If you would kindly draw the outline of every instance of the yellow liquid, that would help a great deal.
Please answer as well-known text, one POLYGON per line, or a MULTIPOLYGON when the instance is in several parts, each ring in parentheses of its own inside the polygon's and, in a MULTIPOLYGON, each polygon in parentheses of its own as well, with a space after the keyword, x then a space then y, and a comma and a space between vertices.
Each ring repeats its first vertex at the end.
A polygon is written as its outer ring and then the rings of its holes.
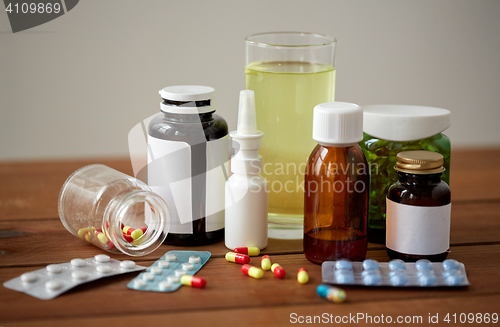
POLYGON ((270 223, 301 227, 303 223, 304 183, 304 174, 307 161, 317 142, 312 139, 313 108, 321 103, 334 101, 335 79, 335 68, 329 65, 304 62, 254 62, 245 68, 246 88, 254 91, 258 129, 265 133, 260 151, 263 158, 263 175, 269 182, 268 210, 270 223))

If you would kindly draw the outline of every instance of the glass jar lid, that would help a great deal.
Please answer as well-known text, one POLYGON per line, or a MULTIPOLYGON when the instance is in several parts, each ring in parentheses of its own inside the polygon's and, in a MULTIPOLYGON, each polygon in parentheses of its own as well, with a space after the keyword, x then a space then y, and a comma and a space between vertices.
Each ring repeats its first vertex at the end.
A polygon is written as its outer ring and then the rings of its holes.
POLYGON ((421 140, 432 136, 442 132, 451 126, 451 114, 449 110, 439 108, 422 106, 402 105, 366 105, 362 106, 363 112, 363 131, 372 136, 380 139, 401 142, 421 140))
POLYGON ((398 171, 414 174, 429 174, 442 173, 444 170, 443 163, 444 165, 444 160, 442 155, 436 152, 428 151, 405 151, 397 154, 397 162, 395 168, 398 171))

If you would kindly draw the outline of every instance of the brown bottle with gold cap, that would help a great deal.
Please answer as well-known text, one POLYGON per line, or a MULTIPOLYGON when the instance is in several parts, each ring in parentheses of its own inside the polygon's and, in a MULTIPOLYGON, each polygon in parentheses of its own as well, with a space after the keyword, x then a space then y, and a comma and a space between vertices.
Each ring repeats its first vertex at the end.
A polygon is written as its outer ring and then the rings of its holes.
POLYGON ((451 195, 449 185, 440 179, 444 170, 443 165, 443 156, 437 152, 423 151, 406 151, 398 153, 395 169, 398 171, 399 181, 390 186, 386 201, 387 207, 386 222, 387 226, 386 239, 387 253, 391 259, 401 259, 405 261, 416 261, 420 259, 427 259, 431 261, 442 261, 447 257, 450 237, 451 195))

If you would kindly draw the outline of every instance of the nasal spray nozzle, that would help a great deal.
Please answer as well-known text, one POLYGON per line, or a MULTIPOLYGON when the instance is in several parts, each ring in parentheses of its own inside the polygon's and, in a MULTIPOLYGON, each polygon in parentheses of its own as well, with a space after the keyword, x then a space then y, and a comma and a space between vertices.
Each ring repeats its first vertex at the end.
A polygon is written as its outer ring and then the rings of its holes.
POLYGON ((257 130, 254 92, 250 90, 242 90, 240 94, 237 130, 230 133, 235 149, 239 148, 231 160, 231 170, 234 174, 226 181, 225 196, 225 246, 232 250, 237 247, 257 247, 262 250, 268 245, 268 214, 267 181, 260 175, 262 168, 262 158, 259 154, 259 150, 264 133, 257 130))
POLYGON ((255 104, 254 92, 251 90, 240 90, 239 107, 237 129, 237 133, 241 135, 253 135, 257 134, 255 104))
POLYGON ((236 144, 232 144, 235 148, 239 147, 235 155, 232 159, 231 170, 233 173, 244 174, 259 174, 262 167, 262 159, 258 152, 261 145, 261 139, 265 134, 257 129, 254 92, 251 90, 243 90, 240 92, 237 130, 230 133, 230 135, 236 144))

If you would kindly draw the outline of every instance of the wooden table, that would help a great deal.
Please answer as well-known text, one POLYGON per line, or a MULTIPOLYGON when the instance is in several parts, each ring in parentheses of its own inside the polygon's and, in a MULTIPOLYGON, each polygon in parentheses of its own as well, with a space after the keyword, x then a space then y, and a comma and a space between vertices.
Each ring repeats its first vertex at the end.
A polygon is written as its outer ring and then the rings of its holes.
MULTIPOLYGON (((320 266, 310 263, 302 253, 302 242, 270 239, 268 248, 263 252, 272 256, 272 260, 281 264, 289 275, 281 281, 268 272, 260 281, 242 275, 239 265, 226 262, 223 255, 228 251, 222 243, 189 249, 210 251, 213 256, 198 274, 206 278, 208 284, 204 290, 184 287, 173 293, 140 292, 129 290, 125 285, 137 274, 129 274, 107 278, 78 287, 50 301, 43 301, 0 286, 0 326, 52 326, 61 324, 75 326, 184 326, 271 326, 288 325, 308 316, 346 317, 362 314, 376 320, 391 316, 394 322, 399 317, 422 317, 423 325, 427 325, 429 317, 438 314, 440 324, 453 326, 455 312, 458 323, 461 314, 500 313, 500 148, 452 152, 451 184, 453 203, 451 233, 451 247, 449 257, 464 263, 471 286, 464 288, 413 288, 409 289, 346 287, 347 301, 342 304, 333 304, 317 296, 314 291, 321 280, 320 266), (306 286, 296 282, 296 272, 301 267, 308 268, 311 280, 306 286), (448 313, 451 320, 450 325, 443 321, 448 313)), ((26 272, 42 268, 48 264, 66 262, 76 257, 87 258, 103 252, 99 249, 75 237, 65 230, 58 217, 57 199, 60 188, 67 177, 81 166, 92 163, 102 163, 128 174, 133 174, 128 160, 84 160, 0 164, 0 283, 26 272)), ((149 266, 165 252, 178 248, 162 245, 156 252, 136 260, 140 264, 149 266)), ((384 246, 370 243, 367 258, 388 261, 384 246)), ((370 325, 366 318, 358 321, 358 325, 370 325)), ((111 255, 118 260, 128 259, 123 255, 111 255)), ((253 258, 251 262, 258 265, 260 258, 253 258)))

